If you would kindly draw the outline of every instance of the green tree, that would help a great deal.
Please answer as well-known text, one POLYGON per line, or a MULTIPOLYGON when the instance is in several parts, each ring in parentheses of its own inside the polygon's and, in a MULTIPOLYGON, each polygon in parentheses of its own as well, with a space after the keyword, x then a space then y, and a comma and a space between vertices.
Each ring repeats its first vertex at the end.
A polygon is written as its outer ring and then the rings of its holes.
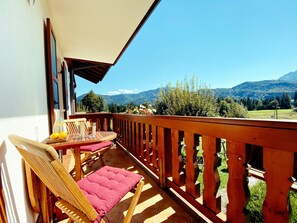
POLYGON ((112 103, 108 105, 108 108, 109 112, 114 113, 119 113, 126 112, 127 108, 127 107, 128 106, 121 104, 112 103))
POLYGON ((225 99, 220 101, 219 108, 219 112, 220 116, 224 117, 235 118, 245 118, 248 116, 248 112, 246 108, 241 104, 235 101, 231 98, 230 97, 226 97, 225 99))
POLYGON ((248 116, 248 112, 246 108, 243 105, 233 101, 234 102, 231 102, 229 106, 229 110, 227 116, 227 117, 232 118, 246 118, 248 116))
POLYGON ((89 112, 94 112, 107 111, 107 107, 103 97, 101 96, 96 95, 93 91, 91 91, 82 99, 81 103, 86 107, 89 112))
POLYGON ((159 94, 156 99, 155 104, 157 114, 168 115, 174 115, 197 116, 217 116, 217 104, 214 95, 213 91, 200 83, 198 85, 198 80, 193 76, 190 82, 185 78, 184 82, 178 81, 174 87, 169 83, 165 88, 161 89, 159 94))
POLYGON ((291 108, 291 98, 289 94, 288 93, 284 93, 282 96, 280 106, 282 109, 287 109, 291 108))
POLYGON ((260 98, 257 102, 256 109, 259 110, 263 109, 263 103, 261 99, 260 98))
POLYGON ((295 91, 294 96, 294 106, 297 107, 297 91, 295 91))
POLYGON ((228 115, 229 110, 230 108, 229 103, 225 100, 221 100, 219 104, 219 115, 223 117, 227 117, 228 115))

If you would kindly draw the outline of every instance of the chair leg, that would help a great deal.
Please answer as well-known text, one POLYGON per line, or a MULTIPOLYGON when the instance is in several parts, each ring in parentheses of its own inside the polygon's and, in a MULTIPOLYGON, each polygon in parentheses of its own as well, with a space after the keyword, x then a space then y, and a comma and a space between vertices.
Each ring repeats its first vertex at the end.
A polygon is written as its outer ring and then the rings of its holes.
POLYGON ((104 167, 105 165, 105 163, 103 159, 103 155, 99 155, 100 163, 101 161, 101 166, 104 167))
POLYGON ((129 207, 126 215, 124 219, 123 223, 130 223, 131 220, 135 209, 138 202, 139 198, 141 194, 144 183, 143 181, 139 181, 138 185, 137 186, 136 190, 129 207))

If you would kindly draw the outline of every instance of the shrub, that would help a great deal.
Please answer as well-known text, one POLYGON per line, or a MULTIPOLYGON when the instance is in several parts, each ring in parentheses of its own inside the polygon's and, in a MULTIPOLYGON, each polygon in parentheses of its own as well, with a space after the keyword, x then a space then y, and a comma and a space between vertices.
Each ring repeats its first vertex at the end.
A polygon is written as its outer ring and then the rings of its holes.
POLYGON ((168 84, 165 89, 161 89, 159 94, 157 97, 155 104, 157 114, 166 115, 172 115, 195 116, 207 116, 209 117, 217 115, 217 104, 212 90, 208 88, 204 85, 198 83, 197 79, 193 76, 192 80, 190 82, 185 78, 184 82, 177 82, 175 88, 170 84, 168 84))

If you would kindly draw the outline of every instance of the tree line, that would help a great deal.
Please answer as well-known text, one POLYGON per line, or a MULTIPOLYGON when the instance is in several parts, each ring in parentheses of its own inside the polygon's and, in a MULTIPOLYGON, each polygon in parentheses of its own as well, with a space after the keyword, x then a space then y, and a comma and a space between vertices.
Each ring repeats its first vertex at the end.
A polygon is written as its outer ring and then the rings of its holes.
POLYGON ((289 93, 282 93, 284 94, 280 97, 278 96, 274 98, 257 99, 249 98, 243 98, 238 101, 243 104, 249 111, 254 110, 258 110, 277 109, 275 108, 282 109, 289 109, 293 107, 297 107, 297 91, 295 91, 294 96, 294 98, 292 99, 289 93))

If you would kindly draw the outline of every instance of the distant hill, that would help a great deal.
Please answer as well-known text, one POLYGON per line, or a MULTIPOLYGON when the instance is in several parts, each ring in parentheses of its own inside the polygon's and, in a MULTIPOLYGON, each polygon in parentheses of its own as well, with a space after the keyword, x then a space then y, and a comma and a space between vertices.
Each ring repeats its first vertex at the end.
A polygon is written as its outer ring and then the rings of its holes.
POLYGON ((293 82, 297 82, 297 71, 293 71, 295 72, 291 72, 285 75, 284 75, 277 80, 279 80, 293 82))
POLYGON ((295 91, 297 91, 297 82, 291 82, 279 80, 263 80, 265 81, 249 82, 245 82, 234 87, 230 88, 221 88, 213 89, 216 96, 219 97, 224 97, 228 96, 236 98, 246 98, 248 97, 257 99, 264 98, 272 98, 278 96, 282 96, 283 93, 289 93, 292 97, 295 91))
MULTIPOLYGON (((109 104, 113 103, 118 104, 128 104, 132 102, 136 103, 138 105, 142 103, 147 102, 154 103, 155 99, 157 95, 160 91, 160 88, 157 88, 157 89, 145 91, 135 94, 129 94, 109 95, 100 95, 104 97, 106 103, 109 104)), ((77 98, 77 100, 79 103, 86 94, 83 94, 77 98)))
MULTIPOLYGON (((246 98, 248 97, 258 99, 269 98, 273 98, 277 96, 281 97, 283 93, 289 93, 293 98, 295 90, 297 92, 297 71, 288 73, 282 76, 277 80, 267 80, 251 82, 245 82, 235 86, 231 88, 219 88, 213 89, 216 97, 227 97, 227 96, 235 98, 246 98)), ((127 104, 131 102, 138 104, 145 102, 149 102, 154 103, 156 96, 160 93, 160 88, 157 89, 141 92, 137 94, 130 94, 108 95, 102 95, 104 98, 107 104, 115 103, 118 104, 127 104)), ((79 103, 85 95, 85 94, 78 97, 77 100, 79 103)))

